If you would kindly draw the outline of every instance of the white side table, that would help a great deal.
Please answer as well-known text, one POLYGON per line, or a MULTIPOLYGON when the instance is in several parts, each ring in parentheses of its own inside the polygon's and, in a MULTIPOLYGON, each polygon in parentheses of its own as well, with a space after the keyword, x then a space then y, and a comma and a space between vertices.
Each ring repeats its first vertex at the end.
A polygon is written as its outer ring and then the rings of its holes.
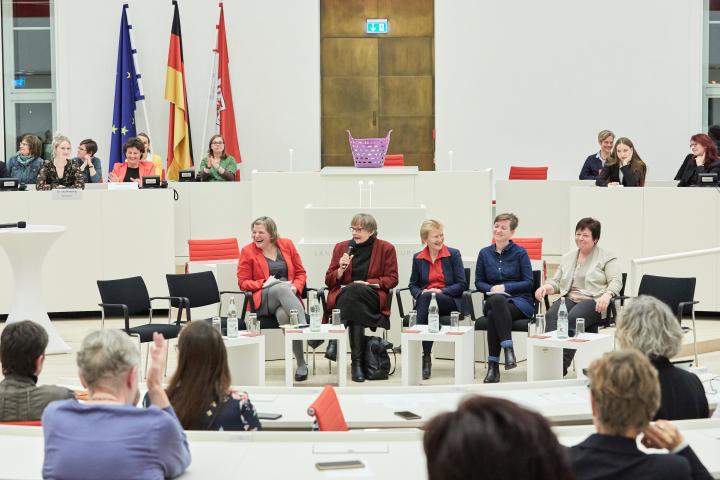
POLYGON ((421 378, 421 341, 446 342, 453 342, 455 346, 455 384, 473 384, 474 368, 474 326, 461 326, 454 328, 447 326, 442 326, 439 333, 429 333, 426 325, 416 325, 409 333, 407 328, 401 332, 402 364, 402 386, 419 385, 421 378))
POLYGON ((234 338, 222 337, 226 347, 231 377, 231 384, 234 386, 265 386, 265 335, 259 335, 251 336, 241 330, 239 337, 234 338))
POLYGON ((562 379, 563 349, 576 349, 575 364, 578 378, 585 378, 582 370, 588 367, 593 360, 602 356, 605 352, 612 351, 614 347, 614 337, 606 334, 584 333, 578 339, 588 341, 576 341, 577 337, 561 340, 556 338, 557 331, 551 331, 539 336, 527 338, 527 381, 562 379))
POLYGON ((294 357, 292 349, 292 341, 297 340, 337 340, 337 361, 338 387, 346 387, 347 373, 347 331, 343 325, 322 324, 320 332, 311 332, 309 327, 300 329, 294 328, 285 329, 285 374, 286 386, 290 387, 293 386, 294 376, 294 369, 293 367, 294 357))
MULTIPOLYGON (((24 320, 31 320, 43 326, 48 333, 49 341, 45 354, 69 353, 71 349, 64 341, 51 323, 43 300, 42 287, 42 279, 43 265, 47 252, 53 244, 68 227, 61 225, 27 225, 27 228, 16 228, 0 229, 0 244, 6 252, 13 271, 14 285, 13 304, 8 315, 7 324, 24 320)), ((73 272, 67 272, 69 281, 73 272)))

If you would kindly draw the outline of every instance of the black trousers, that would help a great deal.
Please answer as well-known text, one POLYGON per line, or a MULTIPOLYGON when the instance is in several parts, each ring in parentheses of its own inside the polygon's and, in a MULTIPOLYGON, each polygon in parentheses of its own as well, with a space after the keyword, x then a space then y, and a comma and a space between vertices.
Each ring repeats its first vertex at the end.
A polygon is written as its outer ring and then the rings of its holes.
MULTIPOLYGON (((595 300, 586 300, 576 303, 565 296, 565 301, 568 312, 568 330, 575 330, 576 321, 579 317, 585 319, 585 331, 597 333, 597 329, 596 325, 602 320, 601 314, 595 311, 596 304, 595 300)), ((557 318, 560 305, 560 298, 551 305, 546 314, 546 331, 553 331, 557 329, 557 318)), ((566 372, 575 355, 576 351, 572 349, 563 349, 564 372, 566 372)))
POLYGON ((499 294, 490 296, 485 300, 484 307, 484 313, 488 320, 487 334, 488 340, 489 355, 493 357, 499 357, 501 349, 501 342, 507 340, 511 340, 512 325, 512 321, 527 317, 518 307, 508 300, 506 296, 499 294))
MULTIPOLYGON (((420 295, 416 300, 415 309, 417 313, 417 324, 428 325, 428 313, 429 307, 432 297, 431 293, 426 292, 420 295)), ((438 306, 440 316, 448 316, 452 311, 457 310, 457 306, 452 296, 441 294, 436 294, 436 299, 438 306)), ((423 354, 430 354, 432 349, 433 341, 423 341, 423 354)))

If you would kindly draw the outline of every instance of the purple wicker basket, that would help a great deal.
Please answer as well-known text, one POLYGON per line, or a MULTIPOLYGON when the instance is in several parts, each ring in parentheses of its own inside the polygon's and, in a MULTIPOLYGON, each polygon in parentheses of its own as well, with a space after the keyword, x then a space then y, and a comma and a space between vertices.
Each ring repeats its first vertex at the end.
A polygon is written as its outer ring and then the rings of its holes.
POLYGON ((362 138, 356 139, 352 137, 351 132, 347 130, 351 150, 354 162, 355 168, 383 168, 385 156, 388 149, 390 138, 390 134, 394 130, 390 129, 385 138, 362 138))

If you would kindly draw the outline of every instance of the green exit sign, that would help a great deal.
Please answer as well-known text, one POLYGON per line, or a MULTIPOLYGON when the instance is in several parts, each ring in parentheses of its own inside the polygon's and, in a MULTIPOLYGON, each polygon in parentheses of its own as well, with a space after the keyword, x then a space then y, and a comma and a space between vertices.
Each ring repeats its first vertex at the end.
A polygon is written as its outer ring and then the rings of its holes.
POLYGON ((389 28, 388 19, 366 19, 366 33, 371 34, 384 34, 388 33, 389 28))

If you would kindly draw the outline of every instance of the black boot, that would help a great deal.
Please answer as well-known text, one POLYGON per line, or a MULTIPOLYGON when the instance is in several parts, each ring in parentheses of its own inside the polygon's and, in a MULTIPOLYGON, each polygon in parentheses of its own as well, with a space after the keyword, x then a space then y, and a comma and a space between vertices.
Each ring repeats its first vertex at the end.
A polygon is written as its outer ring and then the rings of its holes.
POLYGON ((431 375, 431 368, 432 364, 431 359, 431 353, 424 353, 422 359, 422 379, 425 380, 429 379, 431 375))
POLYGON ((329 360, 334 361, 336 361, 337 357, 337 341, 335 340, 330 340, 329 339, 327 348, 324 356, 329 360))
POLYGON ((351 377, 353 382, 363 382, 365 381, 363 369, 364 341, 364 325, 351 325, 349 330, 351 354, 351 377))
POLYGON ((485 378, 483 383, 498 383, 500 379, 499 366, 499 362, 488 361, 488 370, 485 378))
POLYGON ((517 366, 516 358, 514 353, 514 349, 512 346, 504 349, 505 366, 505 370, 515 369, 517 366))

